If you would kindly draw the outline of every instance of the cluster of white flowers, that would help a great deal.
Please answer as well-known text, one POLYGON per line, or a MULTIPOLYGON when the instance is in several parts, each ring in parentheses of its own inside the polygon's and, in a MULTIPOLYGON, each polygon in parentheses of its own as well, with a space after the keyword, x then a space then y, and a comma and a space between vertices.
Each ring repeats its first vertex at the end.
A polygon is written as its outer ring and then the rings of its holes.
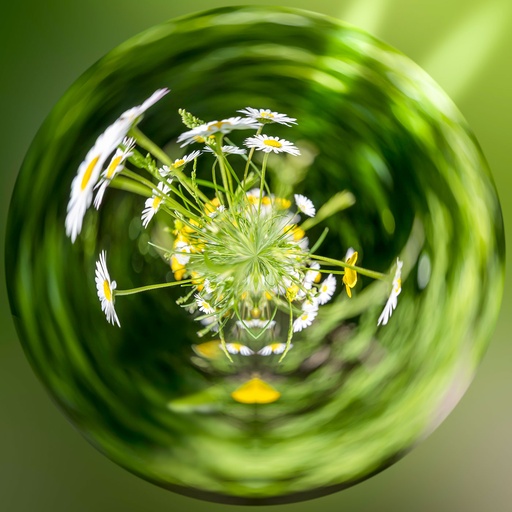
MULTIPOLYGON (((200 337, 209 332, 219 332, 225 354, 248 356, 285 355, 292 346, 291 337, 312 325, 321 307, 333 298, 337 284, 334 269, 324 280, 318 260, 344 267, 342 280, 349 298, 357 282, 358 271, 365 270, 355 266, 359 254, 350 247, 343 262, 311 255, 305 225, 317 214, 313 201, 301 194, 294 194, 294 208, 291 199, 271 194, 265 178, 265 167, 269 153, 299 156, 300 149, 287 139, 262 133, 264 127, 273 123, 289 126, 297 124, 295 119, 279 112, 248 107, 237 112, 244 115, 203 123, 187 113, 194 121, 186 124, 190 129, 179 136, 176 141, 183 147, 196 143, 204 146, 173 161, 164 158, 160 167, 147 163, 152 180, 138 178, 137 185, 147 186, 147 197, 141 215, 142 226, 146 229, 159 210, 171 217, 174 237, 169 259, 175 282, 116 292, 121 295, 181 283, 191 288, 189 293, 179 301, 203 326, 200 337), (200 191, 195 180, 197 160, 204 153, 216 158, 208 188, 214 190, 214 198, 209 198, 200 191), (224 136, 236 130, 257 130, 254 136, 246 137, 242 148, 232 144, 222 145, 224 136), (244 160, 245 175, 241 181, 225 158, 234 154, 244 160), (255 150, 263 153, 263 166, 247 182, 249 165, 255 150), (281 315, 288 315, 289 332, 285 343, 275 340, 282 326, 281 315), (265 346, 250 347, 239 339, 256 339, 267 333, 265 346), (226 343, 222 335, 229 324, 238 340, 226 343), (185 167, 194 162, 193 180, 188 178, 185 167), (218 186, 215 175, 217 165, 221 174, 222 186, 218 186), (301 225, 301 215, 310 217, 301 225), (235 190, 233 175, 239 188, 235 190)), ((95 189, 94 206, 99 209, 107 188, 118 175, 133 177, 134 172, 124 172, 126 164, 141 161, 136 149, 138 131, 133 129, 148 109, 168 93, 168 89, 159 89, 140 105, 126 111, 99 136, 81 164, 72 183, 65 224, 67 234, 74 243, 81 230, 85 213, 92 203, 95 189)), ((111 280, 106 264, 106 252, 102 251, 96 265, 96 290, 108 322, 121 326, 114 307, 117 283, 111 280)), ((397 259, 391 292, 377 325, 386 325, 396 307, 401 288, 402 260, 397 259)))

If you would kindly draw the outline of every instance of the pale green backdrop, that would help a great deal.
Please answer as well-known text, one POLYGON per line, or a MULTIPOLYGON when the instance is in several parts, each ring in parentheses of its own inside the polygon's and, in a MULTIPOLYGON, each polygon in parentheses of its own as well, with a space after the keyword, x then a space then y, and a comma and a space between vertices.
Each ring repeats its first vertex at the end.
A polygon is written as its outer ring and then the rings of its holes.
MULTIPOLYGON (((501 314, 490 348, 468 393, 443 425, 427 440, 397 464, 372 479, 346 491, 308 502, 273 507, 276 512, 313 510, 359 512, 507 512, 512 508, 512 291, 509 272, 501 314)), ((280 5, 314 10, 355 23, 402 51, 426 69, 453 98, 475 132, 492 169, 502 204, 507 236, 512 236, 511 120, 512 116, 512 4, 507 0, 281 0, 280 5)), ((134 512, 250 510, 246 507, 211 504, 172 494, 132 476, 92 449, 60 414, 37 381, 23 355, 11 322, 2 270, 0 285, 0 510, 11 512, 134 512)), ((2 162, 0 176, 0 262, 3 270, 5 224, 9 200, 20 164, 37 129, 58 99, 84 70, 115 46, 144 29, 175 16, 214 7, 245 4, 272 4, 268 2, 229 2, 196 0, 193 4, 166 0, 88 0, 48 1, 24 0, 3 6, 0 16, 0 125, 2 162)))

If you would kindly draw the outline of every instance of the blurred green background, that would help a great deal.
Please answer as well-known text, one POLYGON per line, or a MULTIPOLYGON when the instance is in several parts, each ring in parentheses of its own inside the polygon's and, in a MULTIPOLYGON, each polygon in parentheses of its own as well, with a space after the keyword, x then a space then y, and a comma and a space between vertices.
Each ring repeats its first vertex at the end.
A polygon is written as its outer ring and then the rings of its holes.
MULTIPOLYGON (((457 104, 474 131, 489 162, 501 198, 507 236, 512 235, 512 207, 507 187, 512 186, 509 121, 512 117, 512 5, 509 0, 281 0, 280 5, 313 10, 354 23, 401 50, 431 74, 457 104)), ((401 511, 499 512, 512 510, 512 444, 510 433, 512 426, 512 344, 507 344, 512 328, 510 285, 506 288, 500 319, 490 347, 475 381, 461 402, 440 428, 403 460, 377 476, 346 491, 309 502, 273 507, 276 511, 345 510, 350 512, 401 511)), ((10 316, 2 270, 0 306, 0 509, 12 512, 82 512, 191 511, 250 510, 244 507, 211 504, 175 495, 136 478, 102 456, 81 437, 60 414, 34 376, 19 346, 10 316)), ((192 5, 161 0, 148 0, 144 3, 128 0, 67 2, 26 0, 4 6, 0 21, 0 105, 3 166, 0 175, 0 262, 3 270, 5 225, 9 200, 18 170, 35 132, 58 99, 83 71, 116 45, 139 32, 172 17, 219 6, 247 4, 272 5, 268 2, 226 2, 198 0, 192 5)))

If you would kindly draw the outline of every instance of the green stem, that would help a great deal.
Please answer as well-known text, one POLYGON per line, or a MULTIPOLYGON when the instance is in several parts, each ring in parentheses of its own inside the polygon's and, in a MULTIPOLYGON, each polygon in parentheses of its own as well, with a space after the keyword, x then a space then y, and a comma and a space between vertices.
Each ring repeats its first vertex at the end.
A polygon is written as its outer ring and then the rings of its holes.
POLYGON ((172 210, 176 210, 185 215, 189 217, 194 218, 197 222, 200 218, 182 205, 168 196, 164 194, 156 187, 154 183, 125 168, 121 171, 120 176, 123 175, 129 178, 146 186, 151 192, 156 191, 165 203, 167 203, 172 210))
POLYGON ((293 312, 292 303, 289 299, 288 301, 289 309, 289 324, 288 333, 285 350, 282 355, 278 362, 281 363, 284 358, 288 352, 290 348, 291 342, 291 340, 293 336, 293 312))
MULTIPOLYGON (((244 172, 244 175, 242 183, 243 183, 245 187, 246 184, 246 180, 248 175, 249 168, 251 164, 252 158, 254 154, 255 150, 254 146, 250 151, 248 157, 246 165, 244 172)), ((263 124, 262 126, 258 128, 256 135, 260 135, 263 129, 263 124)))
POLYGON ((132 134, 136 140, 137 144, 148 151, 165 165, 172 166, 172 161, 168 155, 156 144, 140 131, 138 127, 134 126, 130 130, 132 134))
POLYGON ((354 270, 360 274, 370 277, 374 279, 378 279, 383 280, 388 278, 389 275, 378 272, 365 269, 354 265, 350 265, 345 262, 325 257, 312 254, 310 257, 317 260, 321 262, 327 263, 331 265, 347 268, 354 270))
POLYGON ((222 137, 223 137, 221 133, 216 133, 216 147, 215 149, 220 168, 223 185, 227 191, 226 195, 229 208, 232 209, 232 189, 232 185, 228 179, 228 174, 225 167, 225 164, 221 149, 222 145, 222 137))
POLYGON ((191 279, 188 280, 178 281, 174 282, 158 284, 150 285, 145 286, 126 290, 114 290, 114 296, 122 296, 129 295, 151 290, 175 286, 192 283, 191 279))
POLYGON ((258 207, 258 216, 260 215, 262 200, 263 195, 263 191, 265 184, 265 176, 267 163, 269 155, 269 153, 265 153, 263 160, 261 174, 260 189, 258 207))
MULTIPOLYGON (((157 145, 146 136, 136 127, 132 127, 130 131, 136 140, 137 144, 148 151, 165 165, 172 168, 172 161, 168 155, 157 145)), ((178 179, 189 193, 194 197, 194 189, 193 187, 184 173, 178 169, 173 169, 173 173, 178 179)), ((200 198, 205 202, 209 201, 207 197, 198 189, 196 187, 195 191, 200 198)))

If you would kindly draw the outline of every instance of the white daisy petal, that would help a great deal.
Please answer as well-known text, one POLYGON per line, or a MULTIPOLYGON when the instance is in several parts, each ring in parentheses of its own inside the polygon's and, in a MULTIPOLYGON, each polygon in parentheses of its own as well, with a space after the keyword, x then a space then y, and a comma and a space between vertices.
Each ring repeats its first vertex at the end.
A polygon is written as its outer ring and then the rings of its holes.
POLYGON ((175 255, 176 259, 181 265, 185 265, 189 263, 190 259, 190 255, 191 249, 190 245, 182 240, 178 240, 174 245, 175 255))
MULTIPOLYGON (((221 149, 224 154, 236 154, 241 155, 246 154, 247 151, 243 148, 240 148, 236 146, 226 145, 221 147, 221 149)), ((215 152, 212 147, 208 146, 205 146, 205 152, 207 152, 215 154, 215 152)))
POLYGON ((206 314, 214 314, 215 310, 208 301, 207 301, 199 294, 195 294, 194 296, 197 306, 199 310, 206 314))
MULTIPOLYGON (((286 347, 286 343, 273 343, 271 344, 266 346, 259 350, 256 354, 266 356, 273 354, 281 354, 285 351, 286 347)), ((290 344, 290 350, 293 346, 293 344, 290 344)))
POLYGON ((305 311, 294 321, 293 326, 293 332, 299 332, 311 325, 317 315, 318 311, 316 309, 311 311, 305 311))
MULTIPOLYGON (((254 354, 254 351, 248 347, 240 343, 226 343, 225 347, 227 351, 231 354, 240 354, 244 356, 249 356, 254 354)), ((222 347, 222 344, 218 346, 222 347)))
POLYGON ((323 305, 329 301, 332 297, 335 291, 336 287, 336 278, 330 273, 327 278, 322 282, 319 288, 319 292, 317 298, 318 304, 323 305))
POLYGON ((272 152, 279 153, 285 152, 295 156, 301 155, 299 149, 292 143, 284 139, 278 138, 280 137, 268 136, 262 134, 247 138, 244 143, 247 147, 268 153, 272 152))
POLYGON ((246 107, 248 108, 238 110, 238 112, 246 115, 246 116, 259 122, 261 125, 271 123, 276 123, 288 126, 292 124, 297 124, 295 118, 291 118, 284 114, 274 112, 269 109, 257 109, 250 107, 246 107))
POLYGON ((299 210, 306 215, 310 217, 314 217, 316 213, 316 210, 311 200, 304 196, 299 194, 295 194, 294 196, 296 204, 299 210))
POLYGON ((193 142, 206 142, 207 138, 219 132, 225 134, 229 133, 234 130, 253 129, 257 129, 260 124, 252 119, 244 118, 238 116, 219 121, 215 120, 204 124, 181 134, 176 141, 181 144, 181 148, 193 142))
POLYGON ((377 325, 386 325, 393 312, 396 308, 397 304, 397 298, 401 291, 401 271, 403 264, 403 262, 397 258, 397 261, 395 273, 393 280, 391 293, 385 305, 384 309, 379 317, 377 325))
POLYGON ((118 175, 124 168, 124 163, 133 153, 133 149, 135 145, 135 140, 132 138, 126 138, 123 140, 124 150, 118 147, 109 164, 106 169, 102 173, 99 181, 94 188, 98 190, 94 199, 94 207, 99 210, 105 191, 117 174, 118 175))
MULTIPOLYGON (((93 190, 99 178, 105 161, 124 139, 130 129, 139 119, 144 112, 157 101, 170 91, 167 89, 159 89, 140 106, 134 107, 125 112, 98 137, 94 145, 87 154, 84 160, 80 165, 71 185, 71 193, 67 208, 67 214, 65 222, 66 233, 74 243, 82 228, 84 216, 92 201, 93 190)), ((101 203, 102 194, 97 202, 101 203)))
POLYGON ((310 285, 320 279, 320 275, 321 275, 319 271, 321 265, 317 262, 313 262, 310 266, 310 270, 307 271, 305 277, 305 284, 307 283, 310 285))
POLYGON ((98 297, 100 299, 102 311, 104 312, 109 323, 116 324, 120 327, 120 323, 114 307, 114 290, 116 289, 117 285, 115 281, 111 281, 109 273, 106 264, 106 251, 101 251, 99 259, 96 263, 95 280, 98 297))
POLYGON ((146 228, 153 217, 159 209, 162 201, 162 195, 166 194, 171 190, 168 186, 161 182, 160 182, 157 187, 158 190, 153 190, 153 194, 151 198, 146 199, 145 203, 145 207, 142 212, 141 218, 143 227, 146 228))

